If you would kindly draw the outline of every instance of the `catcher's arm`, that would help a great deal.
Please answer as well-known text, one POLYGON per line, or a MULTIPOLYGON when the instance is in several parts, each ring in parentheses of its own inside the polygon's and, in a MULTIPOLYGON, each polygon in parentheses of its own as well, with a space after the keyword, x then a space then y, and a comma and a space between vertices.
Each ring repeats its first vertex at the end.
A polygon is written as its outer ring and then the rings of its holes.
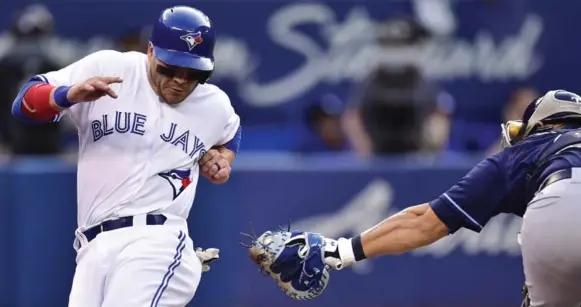
POLYGON ((330 245, 330 254, 336 268, 342 268, 360 260, 370 257, 403 253, 428 245, 462 228, 480 232, 488 220, 496 214, 498 207, 503 207, 503 200, 510 201, 514 198, 506 197, 508 188, 506 181, 507 176, 499 166, 506 161, 504 151, 482 161, 476 166, 455 185, 432 202, 410 207, 382 222, 352 239, 339 238, 334 251, 330 245))
POLYGON ((391 217, 384 220, 375 226, 362 233, 360 237, 364 254, 368 257, 372 257, 382 255, 397 254, 407 252, 420 247, 428 245, 440 239, 448 234, 448 227, 438 218, 429 205, 428 203, 410 207, 391 217))
POLYGON ((336 269, 340 269, 349 266, 358 261, 368 258, 384 255, 388 255, 404 253, 420 247, 428 245, 440 239, 449 233, 448 227, 439 219, 431 208, 429 204, 427 203, 410 207, 388 218, 357 236, 351 239, 340 238, 333 246, 336 246, 335 250, 331 247, 327 248, 326 262, 336 269))

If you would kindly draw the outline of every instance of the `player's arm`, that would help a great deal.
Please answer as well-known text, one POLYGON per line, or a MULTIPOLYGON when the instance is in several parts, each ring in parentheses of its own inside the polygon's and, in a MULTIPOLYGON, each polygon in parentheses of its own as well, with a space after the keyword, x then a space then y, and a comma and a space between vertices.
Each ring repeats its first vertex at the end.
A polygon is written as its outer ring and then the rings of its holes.
POLYGON ((232 168, 231 167, 239 150, 242 136, 242 129, 239 116, 235 113, 226 94, 222 93, 221 97, 226 108, 226 118, 222 136, 217 145, 213 146, 201 159, 199 162, 201 169, 201 174, 213 183, 218 184, 226 183, 229 179, 232 168))
POLYGON ((213 183, 218 184, 226 183, 229 179, 234 161, 239 149, 242 132, 241 126, 238 126, 232 139, 227 142, 223 145, 217 145, 213 147, 201 158, 199 162, 201 169, 201 174, 213 183))
POLYGON ((35 76, 28 81, 20 90, 12 105, 12 113, 14 116, 29 122, 46 122, 58 120, 60 113, 69 108, 73 105, 67 98, 67 94, 69 87, 64 86, 58 87, 50 84, 41 76, 35 76))
POLYGON ((507 189, 503 173, 499 168, 494 156, 481 162, 459 182, 441 196, 431 202, 410 207, 384 220, 373 227, 350 239, 342 238, 338 240, 328 248, 326 261, 337 268, 343 268, 363 259, 385 255, 391 255, 403 253, 431 244, 461 228, 466 228, 479 232, 489 219, 495 215, 496 206, 503 198, 507 189))
POLYGON ((227 141, 222 145, 217 145, 213 147, 228 163, 230 167, 233 163, 239 150, 242 134, 242 128, 239 123, 239 119, 232 119, 235 123, 232 125, 237 126, 232 136, 230 137, 231 132, 228 132, 227 141))
POLYGON ((31 120, 40 122, 55 121, 59 119, 61 112, 70 108, 77 103, 93 101, 103 96, 108 95, 113 98, 117 98, 117 94, 110 88, 109 84, 122 82, 121 78, 109 77, 95 77, 70 86, 56 86, 46 83, 32 80, 27 83, 21 90, 13 103, 12 112, 14 116, 27 120, 31 120))
POLYGON ((429 203, 419 205, 410 207, 387 219, 361 234, 360 238, 362 247, 364 246, 364 255, 371 257, 382 255, 398 254, 410 251, 430 244, 446 236, 449 232, 449 228, 438 217, 431 208, 429 203))
POLYGON ((108 50, 94 53, 60 70, 32 77, 20 90, 12 105, 12 115, 27 122, 39 122, 58 121, 65 110, 71 109, 76 103, 92 101, 106 95, 116 98, 115 92, 110 88, 109 84, 122 82, 119 78, 111 77, 99 77, 100 69, 100 64, 112 54, 117 52, 108 50))

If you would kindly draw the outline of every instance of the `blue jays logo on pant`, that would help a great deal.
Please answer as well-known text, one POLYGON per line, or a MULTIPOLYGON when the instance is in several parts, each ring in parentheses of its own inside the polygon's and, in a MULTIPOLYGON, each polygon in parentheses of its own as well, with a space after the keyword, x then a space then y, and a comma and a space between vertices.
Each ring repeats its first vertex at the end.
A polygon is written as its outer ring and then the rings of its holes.
POLYGON ((175 169, 167 172, 159 173, 158 175, 163 178, 169 183, 173 190, 173 201, 188 187, 191 182, 190 176, 191 172, 190 170, 179 170, 175 169))

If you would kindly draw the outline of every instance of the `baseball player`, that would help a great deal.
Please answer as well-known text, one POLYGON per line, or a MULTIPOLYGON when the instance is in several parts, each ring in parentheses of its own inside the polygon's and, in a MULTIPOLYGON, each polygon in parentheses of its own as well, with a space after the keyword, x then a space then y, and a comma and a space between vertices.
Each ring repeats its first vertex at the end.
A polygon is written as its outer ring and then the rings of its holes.
POLYGON ((146 54, 135 52, 122 53, 108 50, 93 53, 62 69, 33 77, 20 91, 13 104, 13 115, 32 122, 57 121, 66 113, 78 129, 79 141, 78 176, 78 227, 76 234, 77 265, 69 301, 69 307, 138 307, 185 306, 193 297, 203 272, 209 269, 206 263, 218 257, 218 249, 195 250, 188 233, 186 221, 195 196, 199 173, 218 185, 227 182, 241 138, 240 119, 233 109, 228 96, 216 86, 206 83, 214 70, 213 52, 215 40, 213 26, 208 16, 196 9, 184 6, 176 6, 163 11, 153 27, 146 54))
MULTIPOLYGON (((434 200, 408 208, 354 237, 335 240, 326 238, 325 244, 317 246, 321 236, 313 233, 284 232, 275 234, 267 231, 261 238, 270 237, 267 242, 276 242, 280 238, 291 235, 281 253, 275 244, 270 247, 260 247, 261 240, 256 241, 250 250, 254 260, 260 262, 269 257, 256 258, 258 248, 267 249, 279 257, 270 268, 279 270, 282 265, 290 263, 304 263, 323 249, 323 261, 333 269, 341 269, 367 258, 404 253, 430 244, 462 228, 480 232, 490 219, 500 213, 510 213, 524 217, 519 240, 521 244, 528 296, 523 303, 528 306, 559 307, 581 307, 581 251, 579 247, 581 240, 581 96, 562 90, 553 90, 532 102, 527 108, 521 121, 511 121, 503 125, 504 149, 482 161, 454 186, 434 200), (289 257, 301 257, 300 262, 292 262, 289 257)), ((314 285, 318 287, 309 293, 319 294, 326 281, 313 280, 314 273, 296 275, 301 285, 314 285)), ((290 280, 288 276, 302 272, 316 272, 319 280, 325 277, 323 267, 306 267, 299 271, 293 265, 280 275, 290 280)))

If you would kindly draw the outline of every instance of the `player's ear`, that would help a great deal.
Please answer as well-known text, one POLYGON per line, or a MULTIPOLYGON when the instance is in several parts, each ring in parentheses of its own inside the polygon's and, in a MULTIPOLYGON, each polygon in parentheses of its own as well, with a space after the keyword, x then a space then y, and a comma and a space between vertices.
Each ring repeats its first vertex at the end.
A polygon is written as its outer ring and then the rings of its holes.
POLYGON ((153 47, 152 43, 150 42, 149 41, 147 48, 147 54, 148 58, 152 58, 154 56, 153 47))

